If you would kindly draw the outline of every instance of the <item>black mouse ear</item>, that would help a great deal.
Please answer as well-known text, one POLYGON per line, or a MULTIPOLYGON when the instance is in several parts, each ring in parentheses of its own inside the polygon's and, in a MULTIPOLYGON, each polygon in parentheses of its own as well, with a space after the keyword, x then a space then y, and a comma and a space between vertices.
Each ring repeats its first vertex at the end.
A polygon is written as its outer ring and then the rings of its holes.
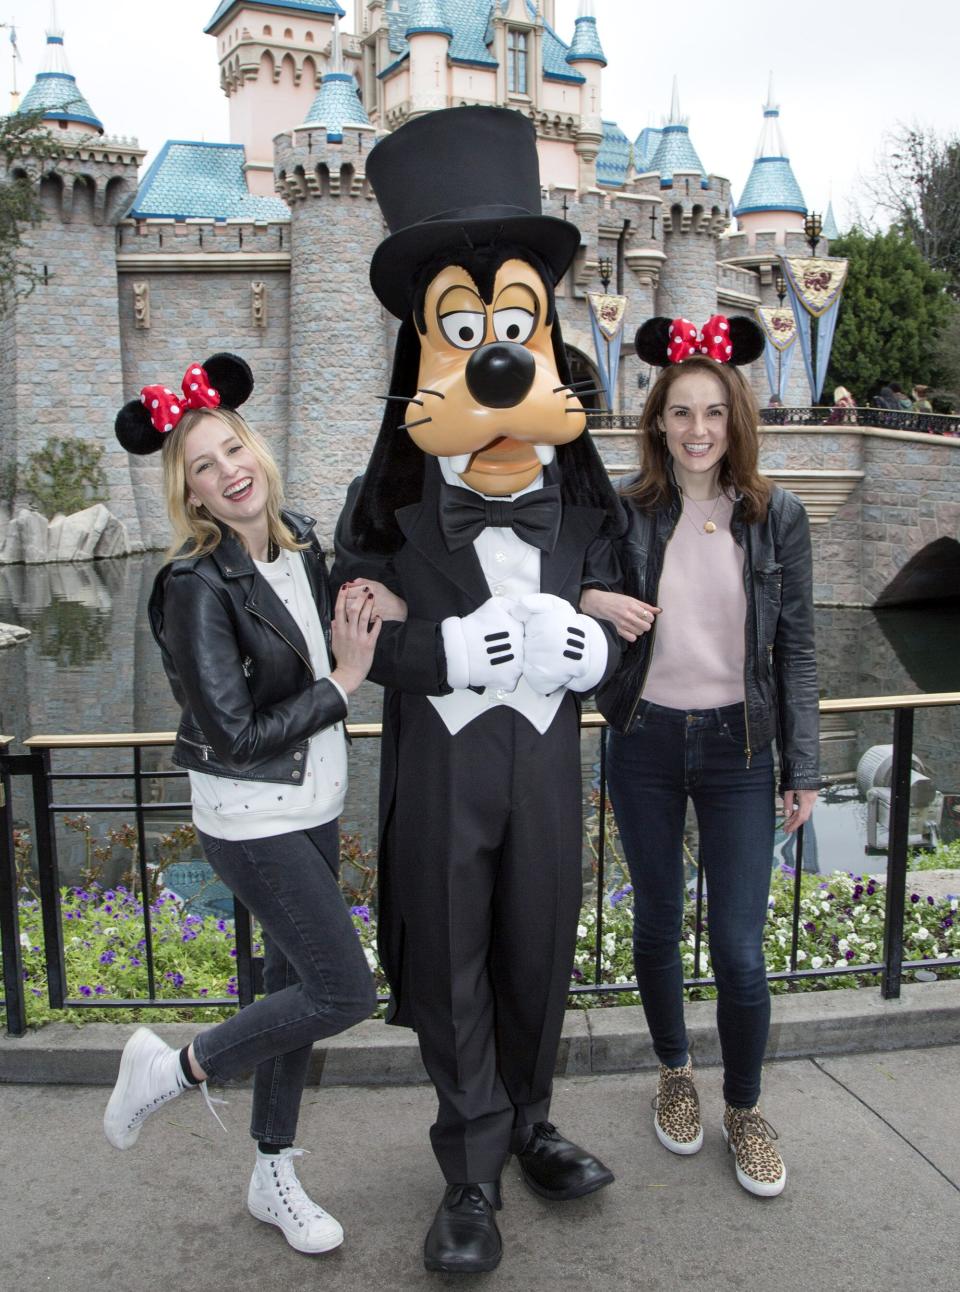
POLYGON ((765 335, 759 325, 747 316, 731 316, 728 321, 730 338, 733 349, 730 362, 738 366, 745 365, 753 362, 763 354, 766 343, 765 335))
POLYGON ((115 434, 122 447, 131 454, 140 455, 152 454, 160 449, 164 441, 164 435, 155 429, 148 412, 141 399, 134 399, 125 404, 115 418, 115 434))
POLYGON ((662 367, 668 363, 668 354, 669 332, 672 320, 664 316, 657 316, 649 319, 638 329, 635 338, 635 348, 639 357, 649 364, 662 367))
POLYGON ((247 362, 240 356, 224 352, 218 352, 207 359, 203 365, 212 385, 220 395, 221 406, 232 410, 237 408, 249 398, 254 386, 253 374, 247 362))

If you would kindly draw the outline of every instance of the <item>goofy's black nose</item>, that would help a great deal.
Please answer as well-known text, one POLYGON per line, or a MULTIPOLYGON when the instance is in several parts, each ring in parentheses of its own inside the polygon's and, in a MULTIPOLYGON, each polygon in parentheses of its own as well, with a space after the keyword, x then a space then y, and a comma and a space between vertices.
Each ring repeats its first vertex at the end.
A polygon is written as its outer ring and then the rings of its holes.
POLYGON ((465 372, 468 389, 477 402, 489 408, 508 408, 516 406, 524 399, 533 384, 535 373, 535 361, 533 355, 521 345, 510 342, 494 342, 477 348, 467 363, 465 372))

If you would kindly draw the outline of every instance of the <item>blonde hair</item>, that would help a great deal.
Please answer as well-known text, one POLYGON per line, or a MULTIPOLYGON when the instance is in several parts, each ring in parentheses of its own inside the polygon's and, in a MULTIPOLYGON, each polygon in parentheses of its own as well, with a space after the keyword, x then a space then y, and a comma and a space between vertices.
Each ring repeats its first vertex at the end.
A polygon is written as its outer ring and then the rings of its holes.
POLYGON ((191 488, 187 478, 186 441, 188 434, 203 418, 214 417, 223 422, 253 455, 263 470, 267 488, 266 508, 269 540, 281 547, 295 552, 309 545, 297 541, 279 514, 284 498, 279 470, 267 444, 235 410, 222 408, 189 410, 164 441, 161 452, 168 515, 173 531, 173 540, 165 555, 168 562, 176 556, 193 557, 207 555, 218 546, 222 538, 221 523, 212 517, 203 505, 195 506, 189 500, 191 488))
POLYGON ((667 505, 671 496, 670 456, 661 429, 661 421, 671 387, 676 380, 692 371, 702 371, 717 377, 724 388, 728 404, 727 449, 720 465, 719 482, 721 490, 742 495, 745 520, 749 523, 765 520, 771 492, 771 484, 759 473, 759 412, 756 400, 742 373, 732 365, 719 363, 707 356, 698 355, 664 368, 649 394, 642 413, 638 441, 643 463, 639 476, 623 493, 645 510, 667 505))

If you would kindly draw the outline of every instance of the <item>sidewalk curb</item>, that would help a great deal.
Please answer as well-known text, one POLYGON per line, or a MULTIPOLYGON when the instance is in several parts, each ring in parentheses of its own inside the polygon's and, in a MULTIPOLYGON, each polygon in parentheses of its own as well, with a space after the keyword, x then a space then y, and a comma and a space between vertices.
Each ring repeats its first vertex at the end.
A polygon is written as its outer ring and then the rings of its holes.
MULTIPOLYGON (((773 997, 767 1060, 960 1044, 960 980, 934 983, 905 985, 899 1000, 884 1001, 875 987, 773 997)), ((0 1035, 0 1083, 113 1085, 122 1048, 135 1025, 99 1023, 80 1026, 56 1022, 18 1039, 0 1035)), ((314 1047, 308 1084, 322 1086, 347 1085, 385 1086, 419 1084, 427 1081, 414 1033, 372 1019, 314 1047)), ((654 1068, 657 1062, 640 1006, 567 1011, 556 1071, 563 1076, 606 1075, 654 1068)), ((721 1063, 713 1000, 687 1003, 686 1016, 691 1053, 698 1066, 709 1066, 721 1063)), ((172 1046, 186 1045, 199 1030, 191 1024, 158 1024, 153 1029, 172 1046)))

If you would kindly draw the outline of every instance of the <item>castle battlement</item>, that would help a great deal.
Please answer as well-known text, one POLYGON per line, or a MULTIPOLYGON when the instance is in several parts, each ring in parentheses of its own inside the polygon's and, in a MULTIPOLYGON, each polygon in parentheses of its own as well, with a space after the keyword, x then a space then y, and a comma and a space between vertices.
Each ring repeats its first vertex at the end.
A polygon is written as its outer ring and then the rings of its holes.
POLYGON ((275 159, 274 168, 275 190, 289 205, 313 197, 363 197, 373 200, 373 194, 365 175, 366 158, 376 139, 376 132, 370 127, 343 125, 341 135, 331 139, 325 126, 300 126, 289 133, 277 136, 274 141, 275 159))
POLYGON ((161 255, 165 257, 203 255, 275 253, 279 250, 289 251, 289 221, 258 222, 242 219, 215 221, 211 219, 190 219, 183 221, 161 218, 138 220, 128 218, 120 221, 117 227, 118 262, 122 268, 125 256, 161 255))

